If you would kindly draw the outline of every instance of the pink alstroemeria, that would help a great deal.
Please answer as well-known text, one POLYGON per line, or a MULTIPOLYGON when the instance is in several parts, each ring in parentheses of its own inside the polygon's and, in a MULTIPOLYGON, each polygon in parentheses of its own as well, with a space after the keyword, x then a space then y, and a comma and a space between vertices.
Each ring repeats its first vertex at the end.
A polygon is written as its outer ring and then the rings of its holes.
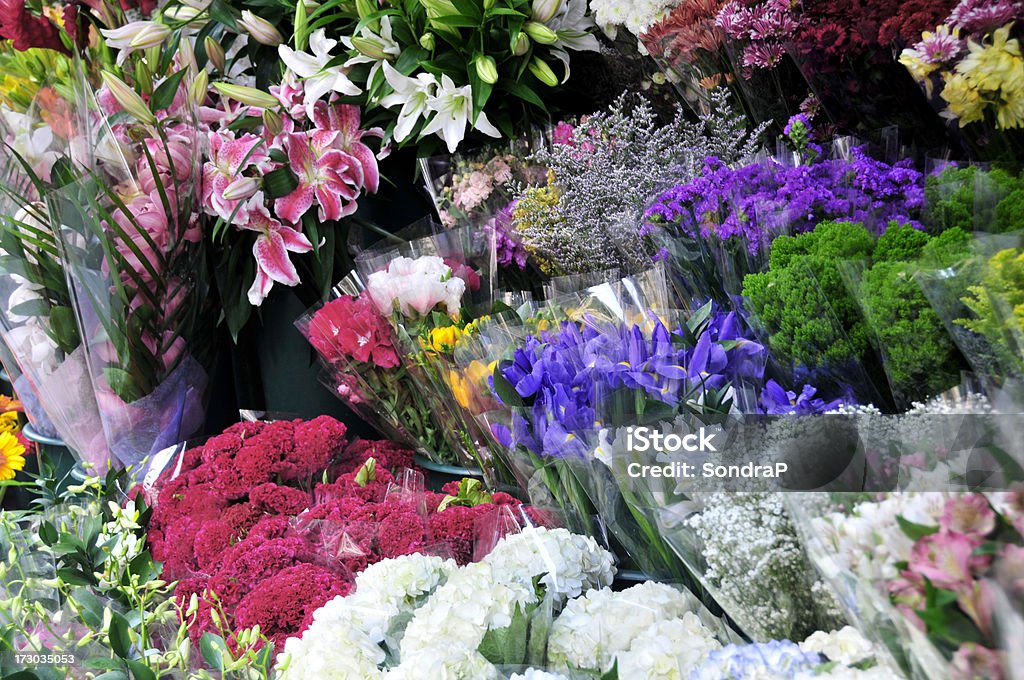
POLYGON ((288 153, 290 167, 300 181, 295 190, 275 200, 275 211, 279 217, 287 222, 298 223, 315 201, 319 206, 319 218, 321 222, 337 220, 355 212, 357 206, 355 201, 363 184, 362 169, 358 159, 345 152, 330 146, 338 135, 337 131, 315 131, 309 134, 292 133, 285 136, 285 147, 288 153))
POLYGON ((210 158, 203 166, 203 203, 207 213, 228 220, 239 226, 244 226, 246 216, 240 199, 230 199, 224 196, 224 192, 239 176, 243 171, 251 166, 255 166, 261 171, 268 171, 270 162, 262 139, 252 134, 247 134, 236 138, 222 132, 210 134, 210 158))
POLYGON ((977 556, 973 554, 981 541, 961 533, 945 530, 940 532, 920 538, 914 545, 905 575, 912 574, 929 579, 936 587, 954 590, 969 588, 974 578, 973 570, 985 568, 992 556, 977 556))
POLYGON ((309 252, 312 248, 310 241, 299 231, 283 224, 272 216, 264 204, 264 194, 260 192, 251 198, 245 207, 248 219, 242 228, 260 233, 253 247, 253 253, 257 263, 257 271, 255 279, 248 293, 249 303, 258 307, 269 293, 274 282, 293 287, 300 282, 298 274, 288 255, 289 252, 300 253, 309 252))
POLYGON ((366 130, 360 129, 360 110, 358 106, 342 104, 329 105, 323 101, 318 101, 314 106, 312 118, 314 123, 319 130, 337 131, 333 146, 351 155, 358 161, 362 176, 362 186, 370 193, 376 193, 379 186, 379 174, 376 156, 368 146, 361 141, 364 136, 383 138, 385 132, 379 127, 366 130))

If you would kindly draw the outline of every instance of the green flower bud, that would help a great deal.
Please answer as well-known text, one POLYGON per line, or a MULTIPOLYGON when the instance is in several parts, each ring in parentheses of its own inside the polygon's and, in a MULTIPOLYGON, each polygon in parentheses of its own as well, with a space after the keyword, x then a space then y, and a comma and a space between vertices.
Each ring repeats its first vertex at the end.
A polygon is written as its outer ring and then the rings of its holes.
POLYGON ((434 35, 428 32, 423 34, 419 39, 419 43, 422 48, 429 51, 433 51, 436 45, 436 41, 434 35))
POLYGON ((515 41, 511 48, 514 55, 517 56, 524 56, 530 48, 531 42, 528 36, 524 33, 520 32, 517 36, 515 41))
POLYGON ((528 21, 525 25, 523 29, 530 38, 540 44, 547 45, 554 44, 558 39, 557 34, 546 25, 536 21, 528 21))
POLYGON ((492 84, 496 83, 499 77, 495 60, 489 56, 485 55, 477 58, 475 64, 478 77, 485 83, 492 84))
POLYGON ((538 80, 547 85, 553 87, 559 85, 559 79, 549 65, 541 59, 537 57, 533 57, 529 63, 528 67, 530 71, 538 80))
POLYGON ((213 87, 222 95, 228 97, 246 105, 262 108, 275 108, 279 106, 278 100, 273 96, 266 92, 255 88, 227 83, 221 83, 214 83, 213 87))

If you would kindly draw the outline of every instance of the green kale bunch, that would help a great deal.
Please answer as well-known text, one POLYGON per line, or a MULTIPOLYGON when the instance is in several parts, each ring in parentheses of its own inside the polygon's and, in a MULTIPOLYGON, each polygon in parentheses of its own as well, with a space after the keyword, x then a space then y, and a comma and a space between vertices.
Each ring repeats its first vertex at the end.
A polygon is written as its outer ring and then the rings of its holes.
POLYGON ((866 374, 881 383, 882 365, 878 362, 875 345, 885 359, 884 370, 897 401, 918 400, 954 385, 965 362, 914 277, 920 269, 950 266, 970 255, 971 234, 955 228, 935 237, 906 225, 892 224, 877 240, 861 223, 824 222, 809 233, 776 239, 772 244, 768 271, 745 277, 743 290, 750 309, 763 326, 775 356, 811 370, 831 367, 840 371, 854 361, 865 368, 866 374))
POLYGON ((958 227, 966 231, 980 231, 1000 233, 1024 228, 1024 177, 1015 176, 1001 169, 984 170, 974 166, 962 167, 952 165, 926 179, 926 205, 923 221, 928 227, 930 233, 936 234, 958 227))

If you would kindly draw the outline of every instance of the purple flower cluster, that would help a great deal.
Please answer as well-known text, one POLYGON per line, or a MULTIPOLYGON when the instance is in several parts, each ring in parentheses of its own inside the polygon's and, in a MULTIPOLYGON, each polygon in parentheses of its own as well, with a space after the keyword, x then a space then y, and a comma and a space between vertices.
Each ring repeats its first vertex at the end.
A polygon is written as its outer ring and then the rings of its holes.
POLYGON ((890 165, 868 157, 861 148, 856 148, 849 159, 825 159, 811 164, 789 167, 769 159, 732 169, 713 157, 706 159, 701 175, 688 183, 676 186, 661 194, 645 213, 644 232, 664 229, 671 236, 729 239, 740 238, 752 254, 766 248, 777 235, 811 231, 818 223, 829 220, 845 220, 862 223, 877 234, 883 232, 891 220, 921 228, 914 218, 925 202, 924 176, 913 168, 909 158, 890 165))
POLYGON ((529 255, 528 251, 519 240, 512 238, 514 217, 515 201, 513 201, 484 224, 483 231, 488 239, 492 239, 498 266, 505 268, 513 267, 520 270, 525 269, 529 255))
POLYGON ((751 69, 770 69, 780 62, 785 52, 783 43, 794 36, 799 27, 799 21, 793 12, 793 4, 784 0, 769 0, 768 2, 748 6, 736 1, 726 3, 716 18, 716 25, 734 40, 749 41, 742 54, 742 63, 745 77, 749 77, 751 69))
POLYGON ((818 390, 810 385, 804 385, 799 394, 793 391, 787 391, 783 387, 773 380, 768 380, 761 395, 760 405, 766 415, 807 415, 820 414, 837 409, 847 402, 843 399, 837 399, 828 401, 816 396, 818 390))
POLYGON ((963 29, 966 33, 979 34, 993 30, 1013 21, 1024 18, 1024 3, 1019 0, 962 0, 954 9, 945 23, 955 27, 963 29))
POLYGON ((761 382, 767 357, 765 347, 740 335, 740 323, 735 313, 715 313, 695 342, 687 342, 683 327, 670 330, 659 320, 654 320, 654 331, 647 335, 638 325, 593 326, 564 322, 557 331, 529 337, 500 372, 528 406, 515 416, 508 439, 543 457, 579 457, 588 454, 592 444, 588 436, 596 432, 599 422, 604 426, 614 425, 615 416, 637 417, 638 413, 614 414, 608 404, 609 396, 625 391, 635 396, 627 401, 632 405, 645 399, 675 407, 741 381, 761 382))

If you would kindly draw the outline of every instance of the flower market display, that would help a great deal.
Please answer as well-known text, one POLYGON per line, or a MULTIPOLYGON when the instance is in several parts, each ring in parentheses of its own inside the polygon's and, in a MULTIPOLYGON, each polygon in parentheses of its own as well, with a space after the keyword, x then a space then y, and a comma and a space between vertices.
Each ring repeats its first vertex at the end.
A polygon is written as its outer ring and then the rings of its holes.
POLYGON ((586 680, 1014 680, 1024 667, 1024 6, 1017 0, 831 2, 827 0, 73 0, 11 1, 0 9, 0 678, 15 680, 586 680))

